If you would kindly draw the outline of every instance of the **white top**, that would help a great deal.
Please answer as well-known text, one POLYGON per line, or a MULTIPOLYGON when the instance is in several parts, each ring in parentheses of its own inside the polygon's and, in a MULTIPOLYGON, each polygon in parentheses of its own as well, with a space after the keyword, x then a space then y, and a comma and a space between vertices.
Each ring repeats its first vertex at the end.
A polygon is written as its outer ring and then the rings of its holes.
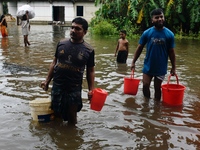
POLYGON ((22 35, 29 35, 29 25, 30 25, 28 21, 26 20, 22 20, 22 25, 21 23, 22 31, 22 35))

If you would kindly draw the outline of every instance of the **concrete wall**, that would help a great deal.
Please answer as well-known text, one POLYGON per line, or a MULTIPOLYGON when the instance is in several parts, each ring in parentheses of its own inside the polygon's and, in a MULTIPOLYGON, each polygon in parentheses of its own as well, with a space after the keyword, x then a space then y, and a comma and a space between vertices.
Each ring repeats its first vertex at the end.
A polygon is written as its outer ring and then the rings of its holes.
POLYGON ((0 15, 4 14, 3 13, 3 9, 2 2, 0 2, 0 15))
MULTIPOLYGON (((84 8, 84 12, 83 17, 88 21, 89 21, 95 16, 95 12, 99 9, 99 7, 95 7, 94 4, 95 3, 85 3, 81 2, 83 3, 79 2, 81 3, 75 3, 74 10, 76 14, 76 7, 79 6, 83 6, 84 8)), ((76 17, 78 16, 73 16, 76 17)))
MULTIPOLYGON (((28 3, 35 11, 35 18, 31 19, 31 21, 40 21, 49 22, 53 21, 53 12, 52 7, 55 6, 64 6, 65 8, 65 20, 66 22, 70 22, 73 18, 77 17, 76 14, 76 7, 79 6, 83 6, 84 8, 83 17, 88 21, 90 21, 93 16, 94 18, 95 10, 96 12, 99 8, 94 6, 94 3, 92 2, 77 2, 73 4, 74 3, 70 2, 57 1, 50 4, 47 0, 47 2, 42 1, 38 2, 32 2, 28 3)), ((13 17, 17 18, 16 15, 17 9, 21 6, 27 4, 27 1, 26 1, 20 0, 22 1, 14 2, 8 2, 8 7, 9 15, 10 13, 13 17)))
POLYGON ((10 2, 6 3, 8 4, 8 14, 10 14, 15 18, 16 18, 17 6, 17 2, 13 1, 15 2, 10 2))

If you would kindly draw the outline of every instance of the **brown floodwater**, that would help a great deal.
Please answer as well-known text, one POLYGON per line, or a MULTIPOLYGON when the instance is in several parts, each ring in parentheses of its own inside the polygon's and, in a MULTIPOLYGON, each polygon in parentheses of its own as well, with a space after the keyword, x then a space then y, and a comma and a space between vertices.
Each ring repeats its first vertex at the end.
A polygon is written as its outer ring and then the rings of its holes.
MULTIPOLYGON (((85 40, 94 47, 96 55, 96 71, 95 86, 106 90, 109 94, 102 110, 98 112, 90 109, 90 105, 87 99, 87 85, 84 77, 83 88, 83 108, 78 114, 78 122, 75 127, 70 126, 66 123, 59 120, 52 121, 47 123, 39 123, 32 120, 29 104, 29 101, 39 98, 50 98, 50 88, 47 93, 39 87, 40 82, 44 80, 47 74, 48 68, 53 58, 57 42, 61 39, 69 36, 69 29, 65 27, 46 25, 31 25, 31 31, 29 38, 31 45, 25 48, 23 42, 23 38, 21 34, 21 27, 17 26, 13 23, 9 23, 8 28, 9 36, 6 38, 0 38, 1 42, 0 47, 0 102, 0 148, 4 150, 40 149, 41 150, 52 149, 67 150, 65 149, 75 150, 77 149, 120 150, 124 149, 129 150, 153 150, 160 149, 164 150, 173 149, 182 149, 186 150, 200 149, 200 82, 200 69, 199 52, 200 42, 196 40, 176 40, 177 73, 179 80, 179 84, 186 86, 183 101, 183 105, 174 107, 165 105, 162 101, 157 103, 151 98, 148 102, 143 98, 141 81, 136 96, 128 95, 123 93, 123 78, 130 75, 130 65, 138 40, 129 39, 130 47, 130 53, 126 65, 117 64, 114 55, 116 44, 118 37, 99 37, 86 35, 85 40)), ((138 60, 134 78, 142 78, 141 71, 145 52, 141 56, 138 60)), ((173 76, 169 82, 177 82, 173 76)), ((166 83, 170 68, 169 64, 168 73, 164 82, 166 83)), ((153 96, 153 85, 151 85, 151 93, 153 96)))

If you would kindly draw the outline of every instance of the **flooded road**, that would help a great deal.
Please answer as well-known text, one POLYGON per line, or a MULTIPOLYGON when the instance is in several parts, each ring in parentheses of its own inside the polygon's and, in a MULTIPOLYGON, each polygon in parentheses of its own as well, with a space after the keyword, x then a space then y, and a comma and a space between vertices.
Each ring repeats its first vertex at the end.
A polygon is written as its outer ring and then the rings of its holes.
MULTIPOLYGON (((157 103, 152 99, 147 101, 143 98, 142 89, 142 84, 141 82, 136 96, 127 95, 123 93, 123 80, 124 76, 130 76, 130 66, 135 49, 138 41, 129 39, 130 47, 130 54, 126 65, 116 64, 114 53, 118 37, 114 38, 108 37, 98 37, 87 35, 84 39, 94 47, 96 55, 96 64, 95 69, 96 71, 95 86, 105 89, 109 93, 104 106, 101 112, 97 112, 90 109, 90 105, 87 99, 87 84, 85 79, 83 83, 83 109, 78 114, 78 124, 74 127, 70 126, 60 120, 52 121, 48 123, 39 123, 32 121, 30 112, 29 101, 39 98, 49 98, 50 94, 50 88, 47 93, 39 87, 40 82, 44 80, 47 74, 48 68, 53 58, 57 42, 61 39, 69 36, 69 29, 66 27, 62 28, 58 26, 44 25, 31 25, 31 33, 29 37, 31 45, 25 48, 23 42, 23 38, 21 34, 21 27, 13 24, 8 25, 9 38, 1 38, 0 53, 0 126, 0 149, 7 150, 13 149, 18 150, 26 149, 51 150, 74 150, 78 149, 97 150, 153 150, 160 149, 164 150, 173 149, 180 149, 189 150, 200 149, 200 85, 200 80, 199 41, 191 40, 176 40, 177 73, 179 78, 179 82, 186 87, 182 106, 172 107, 166 106, 161 102, 157 103)), ((141 73, 144 55, 143 52, 136 65, 135 78, 143 79, 141 73)), ((176 82, 176 78, 172 77, 170 82, 176 82)), ((153 84, 151 87, 151 93, 153 96, 153 84)), ((168 82, 166 77, 164 83, 168 82)), ((167 76, 169 75, 169 70, 167 76)))

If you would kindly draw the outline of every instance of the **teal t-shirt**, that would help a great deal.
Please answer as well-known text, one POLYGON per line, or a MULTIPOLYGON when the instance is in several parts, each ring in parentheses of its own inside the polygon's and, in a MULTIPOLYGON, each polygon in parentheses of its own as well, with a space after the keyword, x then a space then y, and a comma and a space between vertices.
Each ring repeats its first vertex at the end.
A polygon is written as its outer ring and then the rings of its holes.
POLYGON ((175 44, 174 41, 174 34, 170 30, 165 27, 161 30, 158 30, 153 27, 150 28, 144 31, 140 39, 139 44, 144 45, 146 45, 146 55, 144 61, 143 73, 150 75, 157 76, 165 75, 167 72, 168 63, 169 49, 174 48, 175 44))

